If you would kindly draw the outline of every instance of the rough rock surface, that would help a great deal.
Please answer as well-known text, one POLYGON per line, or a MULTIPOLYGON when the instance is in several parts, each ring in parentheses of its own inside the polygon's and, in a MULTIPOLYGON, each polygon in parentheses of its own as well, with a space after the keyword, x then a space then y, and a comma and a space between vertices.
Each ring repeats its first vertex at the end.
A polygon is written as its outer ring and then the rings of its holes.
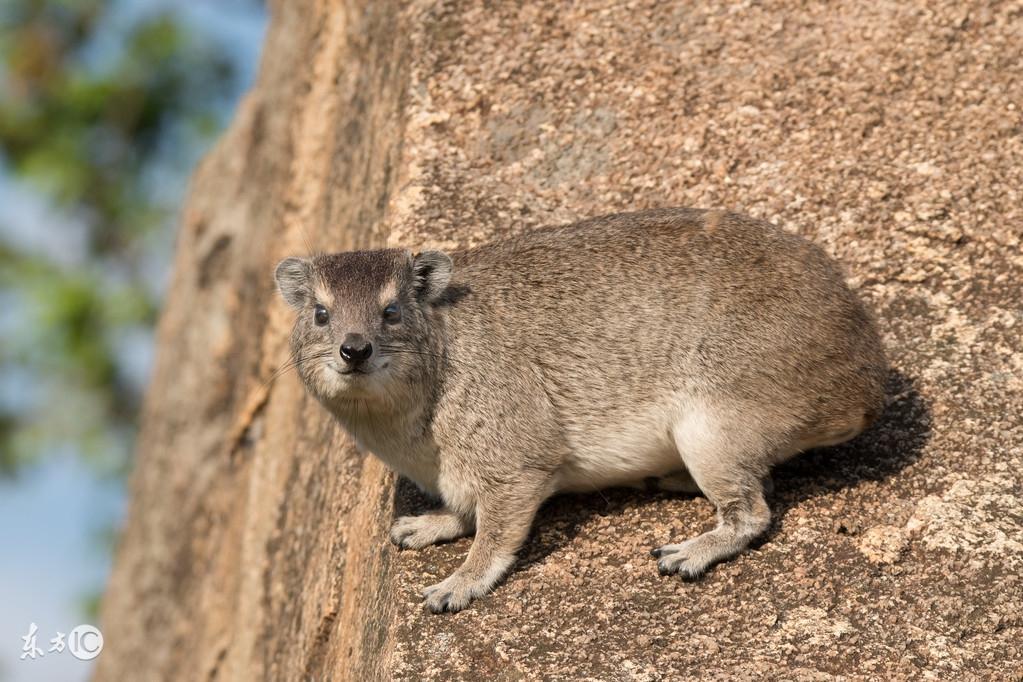
POLYGON ((520 3, 277 0, 260 79, 225 138, 197 174, 179 242, 174 289, 161 325, 158 368, 147 407, 130 518, 104 608, 105 645, 99 679, 667 679, 1023 678, 1023 43, 1023 2, 832 2, 704 3, 628 2, 520 3), (512 575, 493 595, 456 615, 434 616, 423 611, 417 593, 458 566, 470 541, 401 554, 384 541, 392 514, 422 507, 425 501, 348 443, 290 375, 266 382, 285 357, 289 313, 271 296, 271 263, 289 253, 370 245, 461 246, 529 227, 615 211, 677 205, 737 208, 810 236, 844 264, 852 283, 877 311, 893 367, 886 415, 877 426, 849 445, 808 453, 776 472, 775 523, 758 547, 691 584, 659 576, 647 549, 696 534, 711 524, 711 506, 700 498, 622 490, 558 498, 546 505, 512 575))

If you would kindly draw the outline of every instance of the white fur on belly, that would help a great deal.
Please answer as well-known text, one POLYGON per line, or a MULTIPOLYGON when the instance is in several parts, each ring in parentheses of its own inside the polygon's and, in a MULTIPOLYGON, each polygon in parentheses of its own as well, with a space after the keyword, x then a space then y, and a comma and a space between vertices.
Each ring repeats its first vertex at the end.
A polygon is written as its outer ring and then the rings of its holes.
POLYGON ((629 485, 651 476, 660 476, 679 471, 683 464, 671 434, 672 422, 678 419, 678 410, 662 407, 624 422, 607 424, 601 429, 576 436, 572 455, 557 473, 555 486, 558 491, 582 492, 617 486, 629 485))

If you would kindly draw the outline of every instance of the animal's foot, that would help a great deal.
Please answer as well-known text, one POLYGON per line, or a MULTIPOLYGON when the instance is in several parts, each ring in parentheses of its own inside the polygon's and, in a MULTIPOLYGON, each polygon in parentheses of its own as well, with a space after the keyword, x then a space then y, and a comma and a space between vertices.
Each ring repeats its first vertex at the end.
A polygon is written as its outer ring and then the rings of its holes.
POLYGON ((440 583, 427 587, 422 593, 428 609, 434 613, 457 612, 467 607, 472 600, 489 592, 491 586, 463 576, 456 572, 440 583))
POLYGON ((429 513, 424 515, 414 516, 403 516, 397 519, 390 530, 390 539, 397 546, 407 549, 420 549, 436 543, 452 540, 470 533, 472 528, 459 517, 450 513, 429 513))
POLYGON ((719 528, 681 543, 665 545, 651 550, 651 555, 658 559, 658 569, 661 575, 672 575, 677 574, 685 580, 694 580, 700 578, 712 565, 737 555, 747 544, 725 529, 719 528))
POLYGON ((685 580, 694 580, 700 577, 705 571, 707 566, 691 560, 686 550, 686 543, 665 545, 651 550, 651 555, 658 559, 658 570, 661 575, 671 575, 678 574, 685 580))

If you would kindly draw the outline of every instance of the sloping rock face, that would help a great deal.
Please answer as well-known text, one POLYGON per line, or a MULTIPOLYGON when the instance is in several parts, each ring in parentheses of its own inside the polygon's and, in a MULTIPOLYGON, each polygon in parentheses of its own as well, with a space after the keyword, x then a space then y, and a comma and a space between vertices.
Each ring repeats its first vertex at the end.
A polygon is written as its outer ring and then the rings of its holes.
POLYGON ((1009 677, 1023 675, 1023 116, 1023 2, 764 3, 488 3, 278 0, 258 82, 223 140, 198 171, 181 229, 173 291, 161 324, 158 367, 147 405, 128 523, 104 607, 99 679, 465 679, 898 678, 1009 677), (271 267, 286 254, 386 245, 455 247, 536 226, 616 211, 675 205, 726 207, 761 216, 814 239, 844 264, 851 282, 877 313, 893 367, 885 416, 852 444, 805 454, 775 473, 775 523, 759 546, 693 584, 658 575, 648 548, 697 534, 713 522, 705 499, 634 491, 560 497, 546 505, 512 575, 494 594, 455 616, 425 613, 417 594, 460 564, 470 540, 400 554, 385 542, 392 515, 426 505, 410 488, 352 445, 289 374, 267 381, 286 358, 290 315, 272 294, 271 267))

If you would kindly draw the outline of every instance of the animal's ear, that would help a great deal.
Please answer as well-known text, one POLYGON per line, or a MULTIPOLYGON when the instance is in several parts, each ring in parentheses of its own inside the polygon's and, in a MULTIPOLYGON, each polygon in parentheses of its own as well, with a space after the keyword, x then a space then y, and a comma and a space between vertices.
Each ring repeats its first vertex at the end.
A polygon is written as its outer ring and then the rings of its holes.
POLYGON ((451 258, 445 253, 438 251, 426 251, 415 255, 413 259, 413 286, 417 296, 422 302, 432 302, 439 298, 447 287, 451 277, 453 266, 451 258))
POLYGON ((309 260, 293 257, 282 260, 275 268, 275 279, 279 290, 286 302, 295 309, 300 309, 306 304, 311 294, 312 265, 309 260))

